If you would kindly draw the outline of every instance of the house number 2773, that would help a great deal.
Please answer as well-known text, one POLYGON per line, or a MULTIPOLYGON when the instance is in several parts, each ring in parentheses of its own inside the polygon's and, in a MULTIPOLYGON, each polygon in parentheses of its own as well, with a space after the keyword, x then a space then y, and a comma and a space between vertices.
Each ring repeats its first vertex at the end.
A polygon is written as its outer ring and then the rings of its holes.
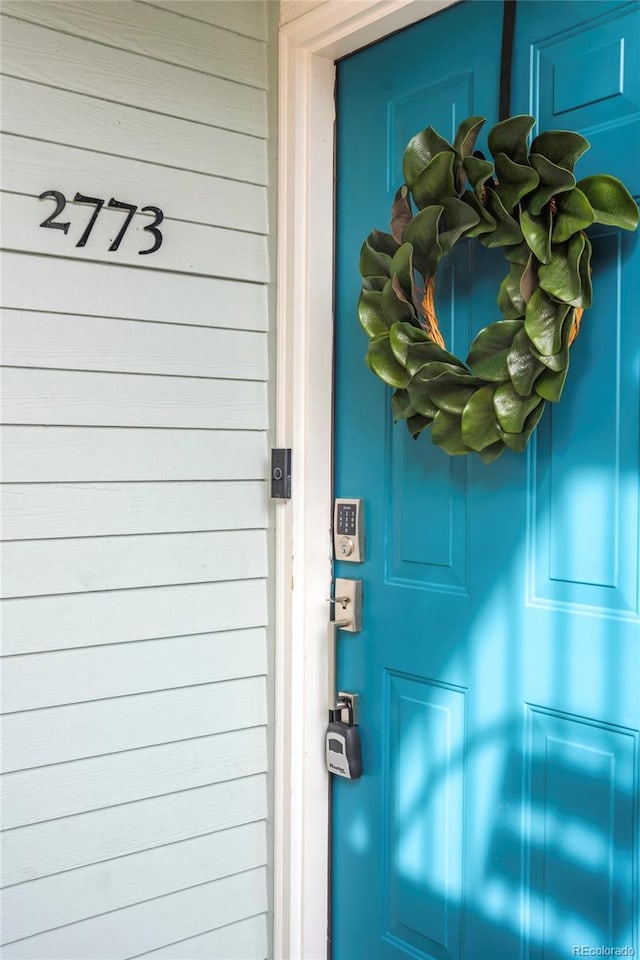
MULTIPOLYGON (((38 199, 53 199, 56 205, 52 213, 40 223, 40 227, 60 230, 67 235, 71 222, 59 220, 66 206, 67 200, 64 194, 57 190, 47 190, 40 195, 38 199)), ((152 243, 147 248, 137 251, 141 255, 155 253, 163 243, 163 236, 159 228, 164 218, 163 212, 159 207, 148 205, 139 209, 144 213, 149 212, 155 215, 154 221, 144 226, 143 230, 151 235, 152 243)), ((105 200, 76 193, 72 202, 93 206, 93 211, 80 238, 74 246, 83 248, 87 243, 101 210, 105 204, 105 200)), ((117 251, 138 208, 136 205, 111 198, 106 205, 109 208, 123 211, 125 218, 119 231, 107 249, 113 252, 117 251)))

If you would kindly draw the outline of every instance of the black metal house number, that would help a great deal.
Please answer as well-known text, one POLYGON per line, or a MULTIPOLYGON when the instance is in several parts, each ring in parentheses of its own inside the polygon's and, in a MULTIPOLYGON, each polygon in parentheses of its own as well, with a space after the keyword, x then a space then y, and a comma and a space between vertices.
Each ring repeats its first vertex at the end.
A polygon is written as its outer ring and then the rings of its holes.
MULTIPOLYGON (((56 203, 55 210, 40 223, 40 227, 61 230, 67 235, 70 225, 70 221, 62 222, 57 218, 61 216, 68 201, 63 193, 57 190, 47 190, 40 195, 39 199, 53 199, 56 203)), ((149 212, 155 214, 154 222, 144 226, 142 230, 150 233, 153 238, 151 246, 138 251, 139 255, 146 255, 156 252, 162 244, 163 236, 159 228, 164 218, 163 212, 159 207, 148 205, 140 208, 141 212, 149 212)), ((138 208, 136 205, 112 198, 107 202, 107 207, 124 211, 126 215, 122 226, 117 235, 108 248, 111 253, 117 251, 138 208)), ((76 193, 72 202, 92 205, 94 209, 84 231, 75 246, 80 247, 85 247, 99 214, 105 203, 104 199, 91 197, 76 193)))

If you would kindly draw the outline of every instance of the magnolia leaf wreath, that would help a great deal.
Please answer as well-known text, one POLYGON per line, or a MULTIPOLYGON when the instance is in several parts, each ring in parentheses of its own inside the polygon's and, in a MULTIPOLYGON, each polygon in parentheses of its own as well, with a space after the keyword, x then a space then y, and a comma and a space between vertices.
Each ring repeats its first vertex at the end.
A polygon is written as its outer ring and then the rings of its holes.
POLYGON ((535 120, 532 116, 514 116, 495 125, 487 135, 493 163, 473 148, 485 119, 475 115, 461 122, 452 145, 429 126, 410 140, 403 157, 404 184, 398 189, 392 206, 391 233, 374 230, 363 243, 360 260, 362 290, 358 306, 359 321, 370 339, 366 361, 371 370, 395 391, 391 403, 394 420, 405 419, 414 438, 430 425, 432 441, 452 455, 476 452, 488 463, 507 449, 523 451, 542 414, 546 401, 559 401, 568 371, 570 347, 578 333, 583 312, 592 304, 591 244, 584 230, 596 222, 634 231, 638 222, 638 208, 624 185, 612 175, 597 175, 575 182, 573 165, 590 146, 585 138, 572 131, 545 131, 526 144, 535 120), (502 247, 510 270, 500 285, 497 302, 503 318, 481 329, 473 341, 466 362, 446 350, 435 311, 435 277, 439 262, 462 238, 477 238, 487 248, 502 247))

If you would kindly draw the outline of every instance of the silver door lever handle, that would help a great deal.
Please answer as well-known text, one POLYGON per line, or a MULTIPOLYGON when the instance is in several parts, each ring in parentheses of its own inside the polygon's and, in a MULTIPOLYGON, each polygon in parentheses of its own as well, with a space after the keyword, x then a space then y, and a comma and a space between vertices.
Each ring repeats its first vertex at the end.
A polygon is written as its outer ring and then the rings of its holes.
POLYGON ((353 633, 361 631, 362 585, 362 580, 342 579, 337 579, 335 584, 337 596, 328 599, 329 603, 339 605, 345 613, 341 619, 329 620, 327 626, 327 693, 329 710, 334 710, 337 700, 336 677, 336 645, 337 633, 340 628, 353 633))
POLYGON ((336 706, 337 698, 336 675, 336 645, 338 629, 349 626, 352 620, 344 619, 342 620, 330 620, 327 625, 328 629, 327 642, 328 640, 327 661, 327 687, 328 701, 327 705, 329 710, 333 711, 336 706))

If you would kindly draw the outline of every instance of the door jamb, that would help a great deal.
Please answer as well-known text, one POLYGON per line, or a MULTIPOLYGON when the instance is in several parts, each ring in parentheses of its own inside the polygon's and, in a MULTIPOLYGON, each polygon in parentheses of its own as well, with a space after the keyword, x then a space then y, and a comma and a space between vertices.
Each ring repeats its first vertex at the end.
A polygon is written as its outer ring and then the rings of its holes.
POLYGON ((328 832, 327 777, 321 744, 327 714, 325 701, 327 597, 331 579, 332 413, 333 311, 334 102, 335 60, 452 4, 456 0, 329 0, 279 30, 278 234, 276 384, 276 445, 293 447, 293 498, 277 505, 276 522, 274 837, 274 957, 278 960, 321 960, 326 956, 328 832))

